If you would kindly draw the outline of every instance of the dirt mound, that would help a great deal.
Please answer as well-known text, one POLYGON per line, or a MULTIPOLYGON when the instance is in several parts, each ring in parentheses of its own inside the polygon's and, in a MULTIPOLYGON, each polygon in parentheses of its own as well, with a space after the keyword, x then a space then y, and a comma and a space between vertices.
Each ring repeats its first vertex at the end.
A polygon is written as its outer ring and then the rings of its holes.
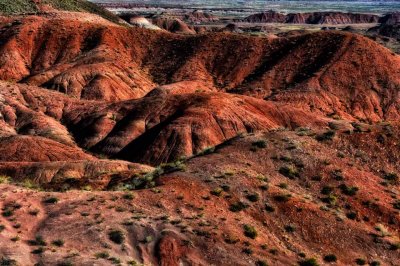
POLYGON ((272 103, 248 97, 231 95, 224 93, 211 93, 169 94, 164 91, 155 91, 143 99, 104 106, 96 106, 83 111, 79 109, 71 111, 65 115, 64 119, 78 143, 83 147, 96 153, 103 154, 135 162, 143 162, 157 165, 164 162, 173 161, 183 156, 189 156, 199 153, 205 149, 219 144, 241 133, 257 131, 267 129, 304 125, 308 126, 325 123, 323 118, 305 119, 310 115, 299 110, 278 106, 272 103))
POLYGON ((160 28, 153 24, 146 18, 142 16, 135 15, 129 14, 123 14, 119 16, 130 24, 137 27, 148 29, 156 30, 160 30, 160 28))
POLYGON ((115 23, 119 23, 120 19, 116 15, 109 11, 95 4, 85 0, 20 0, 16 1, 10 0, 3 0, 0 4, 0 14, 13 15, 17 14, 30 13, 34 13, 42 11, 46 12, 63 11, 72 11, 85 12, 95 14, 115 23))
POLYGON ((197 24, 200 23, 214 22, 219 20, 217 17, 209 13, 201 11, 202 10, 194 10, 194 11, 184 15, 183 20, 186 21, 197 24))
POLYGON ((184 22, 178 18, 169 18, 160 17, 156 18, 152 18, 152 22, 157 26, 163 29, 173 33, 186 34, 195 34, 196 32, 195 30, 190 27, 184 22))
POLYGON ((13 137, 1 138, 0 141, 0 161, 13 162, 33 162, 58 161, 81 160, 92 160, 96 158, 85 153, 78 148, 65 145, 52 140, 41 137, 29 136, 11 136, 13 137))
POLYGON ((105 27, 96 24, 47 19, 31 17, 11 26, 3 27, 0 34, 6 41, 1 45, 2 52, 0 59, 0 78, 7 80, 15 80, 45 87, 63 92, 73 97, 78 98, 113 101, 140 98, 157 86, 189 80, 205 83, 222 91, 287 102, 291 102, 299 107, 325 114, 336 113, 343 117, 378 121, 384 119, 397 119, 399 108, 397 93, 400 82, 399 65, 400 59, 388 50, 366 38, 349 33, 330 31, 299 35, 288 38, 262 38, 220 33, 191 36, 174 35, 141 29, 129 29, 121 27, 105 27), (68 36, 68 45, 61 45, 64 36, 68 36), (34 42, 35 38, 39 38, 43 42, 34 42), (40 49, 41 45, 46 45, 46 50, 40 49), (231 54, 233 48, 236 52, 231 54))
POLYGON ((16 80, 63 92, 75 98, 94 99, 99 99, 111 101, 125 99, 138 98, 147 93, 154 85, 135 62, 129 57, 121 56, 118 48, 127 53, 133 52, 135 48, 130 45, 127 38, 122 39, 122 32, 126 33, 127 29, 122 27, 108 28, 101 24, 91 23, 83 23, 79 21, 64 19, 51 19, 40 17, 29 17, 14 22, 14 26, 1 28, 1 35, 7 39, 2 45, 0 78, 4 80, 16 80), (115 33, 121 37, 116 38, 115 33))
POLYGON ((378 15, 366 14, 352 13, 330 12, 297 13, 284 14, 280 13, 271 10, 269 11, 260 13, 248 16, 242 21, 253 23, 282 23, 305 24, 346 24, 369 23, 377 23, 380 18, 378 15))

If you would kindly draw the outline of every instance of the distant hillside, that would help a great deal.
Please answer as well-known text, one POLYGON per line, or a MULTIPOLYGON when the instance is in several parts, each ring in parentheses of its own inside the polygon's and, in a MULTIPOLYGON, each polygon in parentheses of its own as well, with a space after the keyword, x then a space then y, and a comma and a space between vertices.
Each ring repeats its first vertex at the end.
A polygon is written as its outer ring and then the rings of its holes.
POLYGON ((61 10, 93 13, 113 22, 118 22, 119 18, 112 13, 101 7, 93 3, 89 2, 85 0, 2 0, 0 3, 0 14, 10 15, 24 13, 29 13, 40 12, 40 5, 49 5, 56 9, 61 10))

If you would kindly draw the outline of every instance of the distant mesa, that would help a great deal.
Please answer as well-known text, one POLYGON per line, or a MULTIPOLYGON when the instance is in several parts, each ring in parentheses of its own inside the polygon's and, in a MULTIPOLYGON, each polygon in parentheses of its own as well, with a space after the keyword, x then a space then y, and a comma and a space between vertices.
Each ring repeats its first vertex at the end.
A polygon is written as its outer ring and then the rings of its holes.
POLYGON ((285 14, 281 13, 271 10, 268 11, 251 15, 242 20, 243 22, 258 23, 281 23, 304 24, 347 24, 370 23, 378 23, 380 17, 378 15, 370 14, 347 13, 337 12, 323 12, 301 13, 295 13, 285 14))

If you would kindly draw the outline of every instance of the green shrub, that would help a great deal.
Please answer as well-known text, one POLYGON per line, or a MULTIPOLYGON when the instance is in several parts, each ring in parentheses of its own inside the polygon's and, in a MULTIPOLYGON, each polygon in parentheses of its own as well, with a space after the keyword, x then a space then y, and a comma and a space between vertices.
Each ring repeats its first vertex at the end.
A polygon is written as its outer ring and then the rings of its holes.
POLYGON ((392 172, 393 173, 387 173, 382 177, 386 180, 392 182, 398 182, 399 180, 399 178, 397 174, 392 172))
POLYGON ((370 261, 370 266, 379 266, 382 264, 378 261, 372 261, 371 263, 370 261))
POLYGON ((11 178, 7 176, 1 175, 0 176, 0 184, 6 184, 10 182, 11 178))
POLYGON ((356 264, 359 265, 365 265, 366 264, 366 260, 361 258, 357 258, 355 261, 356 264))
POLYGON ((346 216, 348 219, 355 220, 357 218, 357 214, 354 212, 350 212, 346 214, 346 216))
POLYGON ((99 259, 102 258, 100 259, 105 259, 109 258, 109 253, 106 251, 102 251, 104 252, 99 252, 95 254, 95 258, 99 259))
POLYGON ((36 246, 46 246, 47 244, 44 240, 42 236, 38 235, 37 235, 34 240, 29 240, 28 243, 29 245, 36 246))
POLYGON ((316 136, 316 140, 320 141, 324 141, 333 140, 334 136, 335 138, 336 132, 332 130, 328 130, 330 131, 327 131, 323 133, 316 136))
POLYGON ((252 146, 259 148, 266 148, 267 146, 266 141, 264 140, 259 140, 252 142, 252 146))
POLYGON ((319 265, 316 259, 314 258, 307 258, 309 259, 302 260, 298 262, 299 266, 317 266, 319 265))
POLYGON ((268 265, 265 261, 259 260, 256 262, 256 266, 268 266, 268 265))
POLYGON ((216 188, 211 191, 210 190, 210 194, 211 194, 218 197, 221 195, 224 190, 222 188, 218 187, 219 188, 216 188))
POLYGON ((324 256, 324 261, 329 263, 331 262, 335 262, 337 261, 337 257, 333 254, 329 254, 324 256))
POLYGON ((18 265, 16 260, 8 258, 9 257, 3 257, 1 258, 0 259, 0 265, 3 266, 16 266, 18 265))
POLYGON ((45 199, 44 200, 43 202, 47 204, 54 204, 58 202, 58 198, 54 197, 49 197, 45 199))
POLYGON ((280 195, 276 195, 273 197, 275 201, 281 202, 285 202, 289 201, 289 199, 293 196, 290 194, 278 194, 280 195))
POLYGON ((353 187, 355 186, 350 187, 345 184, 341 184, 339 187, 341 191, 344 195, 353 196, 357 194, 355 193, 357 193, 359 189, 358 187, 353 187))
POLYGON ((394 208, 400 210, 400 200, 398 200, 392 203, 394 208))
POLYGON ((333 187, 329 186, 324 186, 321 190, 321 194, 326 195, 328 195, 332 193, 334 189, 333 187))
POLYGON ((296 227, 293 225, 286 225, 284 228, 286 232, 292 233, 296 231, 296 227))
POLYGON ((332 206, 336 205, 337 199, 338 198, 334 195, 331 194, 329 195, 328 196, 321 199, 321 201, 331 206, 332 206))
POLYGON ((238 201, 238 202, 230 204, 229 210, 233 212, 238 212, 243 210, 247 208, 248 206, 248 205, 240 201, 238 201))
POLYGON ((299 177, 299 173, 295 166, 291 165, 287 166, 283 166, 279 169, 279 173, 289 178, 289 179, 293 179, 297 177, 299 177))
POLYGON ((108 233, 109 237, 110 240, 117 244, 122 244, 124 242, 125 238, 125 236, 122 231, 118 230, 113 230, 108 233))
POLYGON ((254 194, 250 194, 246 196, 247 199, 252 202, 256 202, 258 201, 260 197, 259 194, 255 193, 254 194))
POLYGON ((133 193, 127 193, 123 195, 122 198, 128 200, 133 200, 134 198, 134 197, 133 193))
POLYGON ((265 203, 265 210, 268 212, 274 212, 275 211, 275 207, 268 203, 265 203))
POLYGON ((243 227, 244 231, 244 235, 247 237, 252 238, 250 239, 255 239, 257 236, 257 232, 256 230, 253 226, 245 224, 243 227))
POLYGON ((52 245, 59 247, 62 247, 64 245, 64 241, 61 239, 57 239, 53 241, 52 240, 52 245))

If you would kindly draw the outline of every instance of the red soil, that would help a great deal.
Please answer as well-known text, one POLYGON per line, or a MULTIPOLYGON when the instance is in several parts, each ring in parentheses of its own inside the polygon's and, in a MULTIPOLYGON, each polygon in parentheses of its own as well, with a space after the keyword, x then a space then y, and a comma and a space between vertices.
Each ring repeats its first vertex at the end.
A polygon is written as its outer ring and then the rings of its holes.
POLYGON ((13 184, 1 184, 0 250, 1 264, 10 258, 22 265, 107 265, 111 263, 135 261, 148 265, 256 265, 292 265, 313 256, 322 264, 325 255, 336 254, 338 265, 353 265, 358 258, 393 266, 400 264, 399 241, 399 181, 395 174, 400 172, 400 96, 400 58, 371 40, 350 33, 324 32, 272 39, 222 33, 188 36, 111 25, 98 20, 85 21, 84 16, 67 18, 65 14, 0 19, 0 124, 0 174, 10 176, 13 184), (244 225, 254 226, 257 236, 244 232, 244 225), (64 192, 35 191, 21 186, 60 191, 64 192), (109 240, 112 230, 120 230, 116 238, 109 240), (136 163, 152 164, 157 168, 136 163), (81 189, 100 191, 85 192, 81 189))

